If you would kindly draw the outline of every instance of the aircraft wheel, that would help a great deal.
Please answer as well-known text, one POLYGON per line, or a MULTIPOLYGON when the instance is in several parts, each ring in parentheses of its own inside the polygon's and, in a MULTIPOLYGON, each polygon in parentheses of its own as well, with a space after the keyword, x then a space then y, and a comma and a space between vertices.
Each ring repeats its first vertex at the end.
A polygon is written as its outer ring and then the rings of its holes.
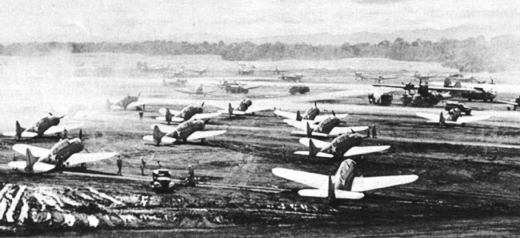
POLYGON ((202 140, 201 138, 201 143, 206 143, 206 139, 204 137, 202 140))
POLYGON ((82 163, 80 166, 82 170, 86 170, 87 168, 87 167, 86 163, 82 163))

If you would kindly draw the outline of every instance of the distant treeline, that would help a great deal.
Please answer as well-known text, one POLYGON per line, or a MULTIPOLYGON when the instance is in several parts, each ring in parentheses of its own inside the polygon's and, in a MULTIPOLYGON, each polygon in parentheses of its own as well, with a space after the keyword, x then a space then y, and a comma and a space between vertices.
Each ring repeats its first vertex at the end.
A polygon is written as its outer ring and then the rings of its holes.
POLYGON ((418 39, 412 42, 408 42, 400 38, 390 41, 382 41, 376 44, 363 43, 353 44, 345 43, 339 46, 331 45, 287 44, 278 42, 274 43, 255 44, 248 42, 227 44, 223 42, 215 43, 196 43, 165 41, 150 41, 126 43, 113 43, 109 42, 93 43, 89 42, 83 43, 67 42, 31 43, 0 45, 0 55, 23 55, 46 54, 57 50, 75 53, 135 53, 151 55, 213 54, 221 56, 224 60, 235 61, 274 60, 296 59, 325 60, 351 58, 371 57, 386 58, 405 61, 439 62, 448 67, 455 68, 463 72, 474 72, 485 71, 494 72, 513 68, 517 69, 520 62, 520 39, 512 36, 501 36, 488 41, 482 37, 459 40, 442 39, 437 42, 425 41, 418 39))

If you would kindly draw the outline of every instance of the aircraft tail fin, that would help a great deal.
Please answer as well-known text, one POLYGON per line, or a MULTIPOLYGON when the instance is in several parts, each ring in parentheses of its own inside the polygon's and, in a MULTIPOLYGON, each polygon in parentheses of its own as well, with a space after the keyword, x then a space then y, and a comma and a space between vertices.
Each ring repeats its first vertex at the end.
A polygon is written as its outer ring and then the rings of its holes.
POLYGON ((443 114, 443 112, 440 113, 439 124, 443 126, 445 125, 445 118, 443 114))
POLYGON ((233 108, 230 102, 228 105, 228 110, 229 116, 230 118, 233 114, 233 108))
POLYGON ((16 131, 15 140, 20 140, 21 138, 21 136, 24 130, 25 129, 21 127, 18 121, 16 121, 16 128, 15 133, 16 131))
POLYGON ((28 172, 32 172, 33 171, 33 167, 37 160, 32 154, 30 150, 30 149, 27 148, 26 151, 26 166, 25 170, 28 172))
POLYGON ((309 141, 309 157, 315 157, 318 153, 320 150, 315 146, 313 141, 312 140, 311 138, 309 141))
POLYGON ((166 121, 168 124, 168 126, 171 122, 173 116, 169 109, 167 107, 166 109, 166 113, 165 117, 166 121))
POLYGON ((332 181, 331 174, 329 170, 328 183, 328 196, 327 198, 329 202, 329 204, 333 204, 335 201, 336 200, 335 191, 334 183, 332 181))
POLYGON ((203 107, 205 102, 204 101, 201 105, 201 107, 203 107))
POLYGON ((153 137, 154 143, 155 141, 158 146, 161 142, 162 138, 165 134, 166 133, 161 132, 158 126, 156 125, 155 124, 153 133, 153 137))
POLYGON ((312 134, 312 131, 308 122, 306 124, 306 133, 308 138, 311 138, 312 134))
POLYGON ((296 121, 301 121, 302 119, 299 109, 296 114, 296 121))
POLYGON ((83 134, 82 129, 80 129, 78 137, 81 141, 82 140, 82 136, 83 134))

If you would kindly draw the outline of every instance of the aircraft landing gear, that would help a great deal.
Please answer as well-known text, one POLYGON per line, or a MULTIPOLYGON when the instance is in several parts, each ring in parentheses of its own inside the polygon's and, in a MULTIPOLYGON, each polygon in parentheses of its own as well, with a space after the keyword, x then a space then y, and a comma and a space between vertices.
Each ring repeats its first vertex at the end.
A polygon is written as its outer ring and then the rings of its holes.
POLYGON ((205 138, 201 139, 201 144, 203 144, 207 142, 205 138))
POLYGON ((80 167, 82 170, 86 170, 87 168, 87 164, 86 163, 82 163, 81 165, 80 163, 80 167))

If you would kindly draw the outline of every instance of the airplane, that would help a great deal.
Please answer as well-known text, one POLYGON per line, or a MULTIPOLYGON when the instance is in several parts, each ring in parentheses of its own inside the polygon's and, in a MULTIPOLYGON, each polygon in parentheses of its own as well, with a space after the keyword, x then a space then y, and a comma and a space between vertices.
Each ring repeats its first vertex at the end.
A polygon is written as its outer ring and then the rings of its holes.
POLYGON ((15 144, 12 149, 26 157, 26 161, 13 161, 8 163, 8 167, 21 172, 32 174, 36 174, 48 172, 54 169, 60 169, 63 167, 67 167, 67 168, 79 166, 86 169, 86 163, 90 163, 111 158, 120 154, 114 152, 104 153, 80 153, 84 148, 80 138, 76 138, 72 139, 65 139, 61 140, 49 149, 42 148, 23 144, 15 144))
POLYGON ((189 70, 188 71, 197 73, 198 74, 201 76, 207 73, 208 71, 208 69, 206 68, 204 68, 199 70, 195 69, 189 70))
POLYGON ((237 94, 239 93, 248 94, 249 90, 254 89, 260 87, 260 86, 247 87, 247 88, 244 87, 240 85, 230 85, 228 84, 225 88, 226 93, 232 93, 237 94))
POLYGON ((16 128, 14 132, 11 131, 2 133, 3 136, 14 137, 17 141, 23 138, 46 137, 64 136, 65 132, 75 130, 80 128, 84 125, 80 124, 76 124, 63 126, 58 126, 61 120, 64 116, 59 117, 49 113, 49 116, 44 117, 37 121, 33 126, 26 128, 21 127, 18 121, 16 121, 16 128))
POLYGON ((428 80, 433 78, 437 78, 439 76, 433 75, 424 75, 420 74, 417 72, 415 72, 413 76, 415 78, 421 80, 428 80))
POLYGON ((189 141, 193 141, 200 140, 202 143, 205 142, 206 138, 212 137, 226 133, 226 130, 222 130, 204 131, 205 127, 205 121, 196 119, 183 122, 176 127, 167 126, 165 125, 155 124, 150 127, 153 129, 153 135, 148 135, 143 137, 143 140, 148 141, 154 142, 158 147, 161 143, 166 144, 172 144, 177 141, 183 140, 184 142, 189 141))
POLYGON ((363 73, 358 72, 354 72, 355 74, 355 80, 359 80, 363 81, 368 80, 375 80, 380 83, 382 83, 384 80, 395 79, 398 77, 396 76, 385 76, 379 75, 376 77, 371 76, 367 76, 363 73))
POLYGON ((140 93, 136 96, 131 96, 129 95, 125 97, 118 101, 114 102, 107 98, 106 102, 106 106, 107 110, 110 110, 114 106, 123 108, 124 111, 128 108, 134 108, 138 110, 144 110, 144 102, 138 102, 141 93, 140 93))
POLYGON ((228 111, 220 111, 223 113, 228 113, 230 118, 233 115, 255 115, 255 112, 265 111, 274 109, 270 107, 269 108, 265 107, 264 108, 260 107, 251 107, 253 102, 249 99, 245 99, 240 102, 238 107, 234 108, 232 106, 230 102, 228 106, 228 111))
POLYGON ((202 84, 200 84, 192 91, 188 91, 177 89, 174 90, 183 93, 185 93, 191 95, 201 95, 206 96, 206 94, 212 93, 216 91, 213 91, 205 92, 204 93, 202 84))
POLYGON ((215 85, 217 85, 219 89, 223 89, 223 90, 227 88, 227 86, 231 86, 235 85, 240 86, 244 86, 247 84, 241 84, 236 81, 236 80, 232 82, 228 82, 227 80, 224 80, 222 81, 217 84, 215 85))
POLYGON ((306 185, 315 189, 308 189, 298 190, 299 196, 310 197, 327 198, 331 205, 338 199, 360 199, 364 197, 363 192, 400 185, 411 183, 418 179, 418 175, 403 175, 389 176, 367 177, 355 177, 357 169, 356 163, 350 159, 345 159, 340 165, 335 176, 312 173, 282 168, 276 168, 272 169, 272 173, 277 176, 282 178, 306 185))
POLYGON ((383 146, 359 146, 364 138, 370 138, 370 134, 371 130, 368 130, 366 137, 354 131, 349 134, 343 134, 337 137, 331 142, 327 142, 319 140, 307 138, 302 138, 298 141, 302 144, 310 148, 308 151, 298 151, 294 152, 294 154, 310 156, 310 157, 333 158, 338 158, 349 157, 366 154, 384 151, 391 147, 387 145, 383 146))
POLYGON ((191 119, 195 119, 206 120, 215 117, 220 116, 222 112, 210 113, 203 113, 204 102, 200 107, 196 106, 188 106, 184 107, 181 111, 177 111, 171 110, 167 108, 162 108, 158 111, 165 116, 156 117, 156 120, 161 121, 167 121, 168 125, 172 122, 178 122, 178 123, 190 120, 191 119))
MULTIPOLYGON (((313 123, 318 123, 328 118, 332 116, 328 115, 319 115, 320 111, 317 107, 317 103, 315 101, 315 107, 312 107, 307 110, 302 116, 298 110, 296 113, 278 110, 275 110, 274 113, 279 116, 298 121, 309 121, 313 123)), ((348 114, 338 114, 333 116, 339 119, 340 119, 344 118, 348 116, 348 114)))
POLYGON ((238 75, 254 75, 255 70, 253 66, 251 69, 239 69, 238 71, 238 75))
MULTIPOLYGON (((321 121, 317 124, 309 124, 309 122, 302 122, 294 120, 289 119, 285 119, 284 122, 301 130, 298 131, 292 131, 291 135, 303 136, 312 137, 319 137, 334 138, 342 134, 346 134, 355 131, 362 131, 370 129, 368 126, 346 127, 339 127, 340 124, 345 123, 334 116, 333 117, 329 117, 321 121)), ((331 114, 335 115, 334 110, 331 114)))
POLYGON ((392 104, 393 98, 393 94, 389 93, 385 93, 383 94, 375 92, 374 93, 370 93, 368 94, 368 98, 369 104, 380 105, 385 106, 389 106, 392 104))
MULTIPOLYGON (((513 110, 516 110, 520 105, 520 95, 517 99, 513 100, 506 101, 504 100, 498 100, 495 102, 511 105, 513 106, 513 110)), ((511 108, 509 107, 507 107, 507 110, 511 110, 511 108)))
POLYGON ((291 81, 295 82, 297 81, 301 82, 301 79, 305 76, 302 74, 294 74, 286 75, 282 74, 280 78, 282 79, 280 80, 287 81, 291 81))
POLYGON ((460 126, 464 126, 468 123, 474 122, 487 119, 491 117, 489 115, 483 116, 466 116, 462 117, 461 114, 460 110, 456 109, 452 109, 447 117, 444 117, 443 112, 440 113, 440 117, 433 114, 425 113, 416 113, 417 116, 420 117, 424 118, 428 120, 427 123, 434 123, 444 127, 460 126))
POLYGON ((148 66, 148 65, 145 61, 144 63, 138 62, 137 65, 137 69, 141 72, 161 73, 162 73, 169 70, 171 66, 172 65, 162 66, 148 66))

